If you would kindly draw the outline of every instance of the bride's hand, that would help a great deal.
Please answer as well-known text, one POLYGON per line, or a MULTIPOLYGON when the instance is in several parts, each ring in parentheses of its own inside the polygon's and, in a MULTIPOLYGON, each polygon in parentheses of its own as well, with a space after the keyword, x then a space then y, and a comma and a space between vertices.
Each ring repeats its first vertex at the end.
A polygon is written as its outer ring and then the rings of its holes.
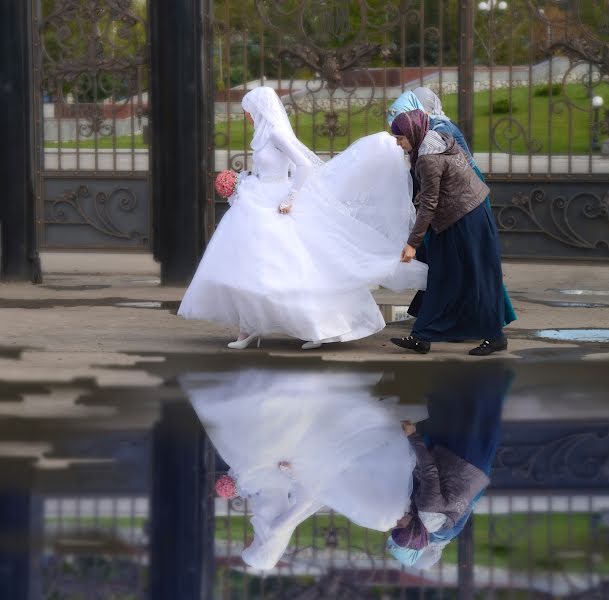
POLYGON ((400 262, 410 263, 416 256, 416 249, 411 246, 408 244, 406 244, 401 254, 400 262))
POLYGON ((278 212, 285 215, 290 213, 292 209, 292 205, 291 202, 287 201, 282 201, 284 202, 281 202, 278 208, 278 212))
POLYGON ((410 421, 406 420, 401 422, 402 429, 407 436, 410 436, 416 433, 416 425, 414 424, 410 421))

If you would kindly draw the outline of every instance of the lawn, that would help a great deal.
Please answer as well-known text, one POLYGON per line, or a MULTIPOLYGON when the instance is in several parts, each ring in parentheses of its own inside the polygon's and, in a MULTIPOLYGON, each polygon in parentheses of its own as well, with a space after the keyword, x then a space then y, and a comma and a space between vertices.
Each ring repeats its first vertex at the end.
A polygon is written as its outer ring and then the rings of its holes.
MULTIPOLYGON (((475 561, 477 565, 512 569, 518 571, 554 571, 564 569, 575 572, 594 570, 598 572, 609 571, 609 532, 606 527, 595 532, 591 515, 583 513, 555 513, 530 515, 476 515, 474 523, 475 561), (589 565, 588 560, 591 552, 598 556, 599 562, 589 565)), ((386 535, 353 525, 343 516, 318 515, 299 526, 291 540, 291 548, 325 548, 325 533, 331 524, 338 533, 338 549, 344 551, 350 548, 353 555, 363 552, 377 558, 383 557, 386 535)), ((231 516, 229 520, 220 516, 216 520, 216 540, 231 540, 236 544, 242 544, 253 535, 249 520, 242 516, 231 516)), ((64 528, 79 524, 81 529, 145 528, 145 520, 141 518, 97 518, 63 518, 64 528)), ((457 564, 457 543, 451 543, 444 552, 444 562, 457 564)), ((47 523, 58 524, 58 519, 48 519, 47 523)))
MULTIPOLYGON (((551 97, 534 95, 540 88, 519 87, 511 90, 512 122, 510 126, 509 113, 490 113, 490 104, 504 103, 510 98, 509 90, 494 90, 491 98, 489 92, 479 92, 475 94, 474 107, 474 151, 479 152, 492 152, 528 153, 530 147, 532 154, 588 154, 590 145, 591 114, 586 110, 590 103, 585 86, 577 84, 567 86, 568 97, 574 106, 567 104, 563 94, 551 97)), ((377 104, 366 111, 350 116, 350 136, 335 137, 333 150, 339 152, 359 137, 385 129, 384 110, 377 104)), ((318 113, 315 117, 303 114, 291 119, 300 139, 308 146, 317 151, 328 151, 332 148, 330 140, 315 133, 315 129, 323 125, 323 113, 318 113)), ((230 126, 230 149, 243 151, 245 147, 243 122, 232 122, 230 126)), ((457 113, 457 94, 444 95, 443 101, 445 112, 456 121, 457 113)), ((219 149, 227 146, 226 140, 229 132, 229 124, 221 123, 216 125, 217 144, 219 149)), ((595 91, 604 97, 605 105, 609 104, 609 84, 604 84, 595 91)), ((338 114, 341 125, 349 125, 349 116, 345 110, 338 114)), ((253 132, 249 125, 247 130, 248 142, 253 132)))
MULTIPOLYGON (((511 569, 519 571, 544 571, 564 569, 577 572, 592 570, 599 572, 609 570, 609 536, 606 527, 596 538, 589 514, 569 514, 553 513, 528 516, 520 514, 495 516, 481 515, 475 516, 474 536, 475 540, 475 561, 477 565, 511 569), (588 554, 592 551, 599 556, 599 562, 593 565, 588 564, 588 554)), ((333 516, 333 527, 338 530, 338 550, 347 550, 350 546, 354 557, 360 550, 378 558, 383 556, 386 535, 349 524, 348 520, 340 516, 333 516)), ((323 530, 332 523, 329 515, 319 515, 314 519, 310 519, 298 527, 291 541, 292 548, 305 548, 313 546, 320 549, 325 548, 325 536, 323 530)), ((241 543, 252 535, 251 529, 244 517, 231 517, 231 540, 241 543)), ((444 562, 457 564, 457 543, 451 543, 444 552, 444 562)), ((223 526, 216 533, 216 539, 227 540, 229 535, 223 526)))
MULTIPOLYGON (((507 152, 517 154, 580 154, 587 154, 590 149, 591 114, 587 110, 590 104, 586 88, 579 84, 567 85, 567 95, 573 106, 566 101, 563 93, 551 97, 535 95, 547 87, 520 87, 510 90, 494 90, 491 98, 489 92, 479 92, 475 94, 474 151, 479 152, 507 152), (507 102, 510 97, 512 106, 511 121, 509 113, 491 112, 491 106, 507 102)), ((331 140, 319 133, 324 124, 324 115, 321 111, 314 116, 301 113, 290 119, 300 139, 308 146, 318 152, 341 151, 359 137, 385 129, 384 107, 378 102, 364 112, 349 114, 345 111, 339 111, 339 121, 350 133, 331 140)), ((216 149, 230 148, 234 153, 248 148, 252 133, 252 127, 240 121, 216 123, 216 149)), ((133 143, 136 149, 144 149, 143 136, 139 134, 135 136, 109 137, 99 137, 97 142, 93 139, 81 139, 78 146, 83 149, 112 149, 131 149, 133 143)), ((457 115, 457 94, 444 95, 443 102, 446 113, 455 120, 457 115)), ((605 98, 605 106, 609 106, 609 84, 602 84, 594 91, 605 98)), ((77 145, 75 141, 66 141, 61 144, 62 149, 75 149, 77 145)), ((47 148, 59 148, 58 142, 44 142, 47 148)))
POLYGON ((68 141, 57 142, 45 141, 45 148, 61 148, 66 150, 80 148, 81 150, 98 148, 101 149, 124 149, 131 150, 133 146, 136 149, 146 149, 149 147, 144 144, 143 134, 136 134, 133 136, 118 136, 115 138, 112 136, 99 136, 96 141, 94 137, 81 138, 78 142, 72 140, 68 141))

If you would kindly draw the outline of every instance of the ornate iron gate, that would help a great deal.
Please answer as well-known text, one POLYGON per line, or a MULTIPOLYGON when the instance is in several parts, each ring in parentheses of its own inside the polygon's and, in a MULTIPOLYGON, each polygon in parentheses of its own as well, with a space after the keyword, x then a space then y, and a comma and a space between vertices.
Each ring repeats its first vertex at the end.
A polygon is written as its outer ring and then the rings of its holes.
POLYGON ((95 248, 144 250, 150 247, 151 217, 147 135, 148 113, 148 65, 147 0, 32 0, 34 20, 36 139, 38 244, 45 249, 95 248))
MULTIPOLYGON (((239 102, 248 89, 258 85, 273 86, 280 94, 300 138, 315 151, 329 158, 360 137, 384 129, 386 107, 404 90, 423 85, 431 87, 442 97, 446 112, 471 135, 476 159, 491 183, 493 205, 507 257, 590 259, 609 259, 609 140, 609 118, 599 102, 609 103, 609 65, 606 58, 609 39, 609 6, 606 0, 492 0, 478 4, 472 0, 252 0, 248 2, 212 1, 215 96, 215 170, 248 168, 250 130, 242 115, 239 102)), ((221 217, 227 205, 216 200, 216 221, 221 217)))

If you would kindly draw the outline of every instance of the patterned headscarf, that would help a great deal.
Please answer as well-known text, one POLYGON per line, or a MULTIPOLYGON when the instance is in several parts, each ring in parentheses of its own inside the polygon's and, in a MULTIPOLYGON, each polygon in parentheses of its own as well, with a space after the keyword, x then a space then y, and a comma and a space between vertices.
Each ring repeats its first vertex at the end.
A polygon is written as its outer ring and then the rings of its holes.
POLYGON ((422 110, 417 109, 409 112, 405 112, 398 115, 393 122, 391 127, 393 135, 406 137, 412 148, 409 154, 412 166, 414 169, 418 155, 419 149, 423 141, 429 130, 429 116, 422 110))
POLYGON ((450 121, 449 117, 444 113, 441 100, 430 88, 422 87, 418 87, 413 92, 422 105, 425 111, 433 117, 434 119, 446 121, 450 121))
POLYGON ((436 120, 441 121, 450 121, 442 107, 442 101, 434 91, 428 88, 417 88, 412 92, 419 100, 423 106, 423 110, 436 120))
POLYGON ((387 113, 387 123, 391 126, 395 118, 401 113, 419 109, 422 110, 426 110, 417 97, 412 91, 408 90, 401 94, 388 110, 387 113))
POLYGON ((396 528, 392 530, 391 537, 396 544, 403 548, 409 548, 415 550, 421 550, 429 545, 429 535, 425 526, 416 512, 411 513, 412 517, 410 521, 406 527, 396 528))
POLYGON ((424 525, 416 512, 411 512, 412 517, 409 523, 406 527, 393 529, 390 536, 387 541, 387 549, 399 562, 405 566, 414 566, 425 553, 426 548, 429 546, 429 535, 424 525))

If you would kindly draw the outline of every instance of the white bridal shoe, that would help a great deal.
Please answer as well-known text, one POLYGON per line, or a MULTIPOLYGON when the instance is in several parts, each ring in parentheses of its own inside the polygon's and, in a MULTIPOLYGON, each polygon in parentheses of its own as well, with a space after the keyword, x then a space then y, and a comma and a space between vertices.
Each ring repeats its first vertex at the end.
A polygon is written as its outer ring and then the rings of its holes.
POLYGON ((261 339, 257 334, 253 334, 241 340, 236 340, 228 344, 228 348, 233 349, 240 349, 238 350, 246 349, 250 345, 253 340, 257 338, 257 347, 260 347, 261 339))
POLYGON ((305 350, 317 349, 321 347, 323 345, 319 342, 314 342, 311 341, 307 342, 302 345, 302 349, 305 350))

